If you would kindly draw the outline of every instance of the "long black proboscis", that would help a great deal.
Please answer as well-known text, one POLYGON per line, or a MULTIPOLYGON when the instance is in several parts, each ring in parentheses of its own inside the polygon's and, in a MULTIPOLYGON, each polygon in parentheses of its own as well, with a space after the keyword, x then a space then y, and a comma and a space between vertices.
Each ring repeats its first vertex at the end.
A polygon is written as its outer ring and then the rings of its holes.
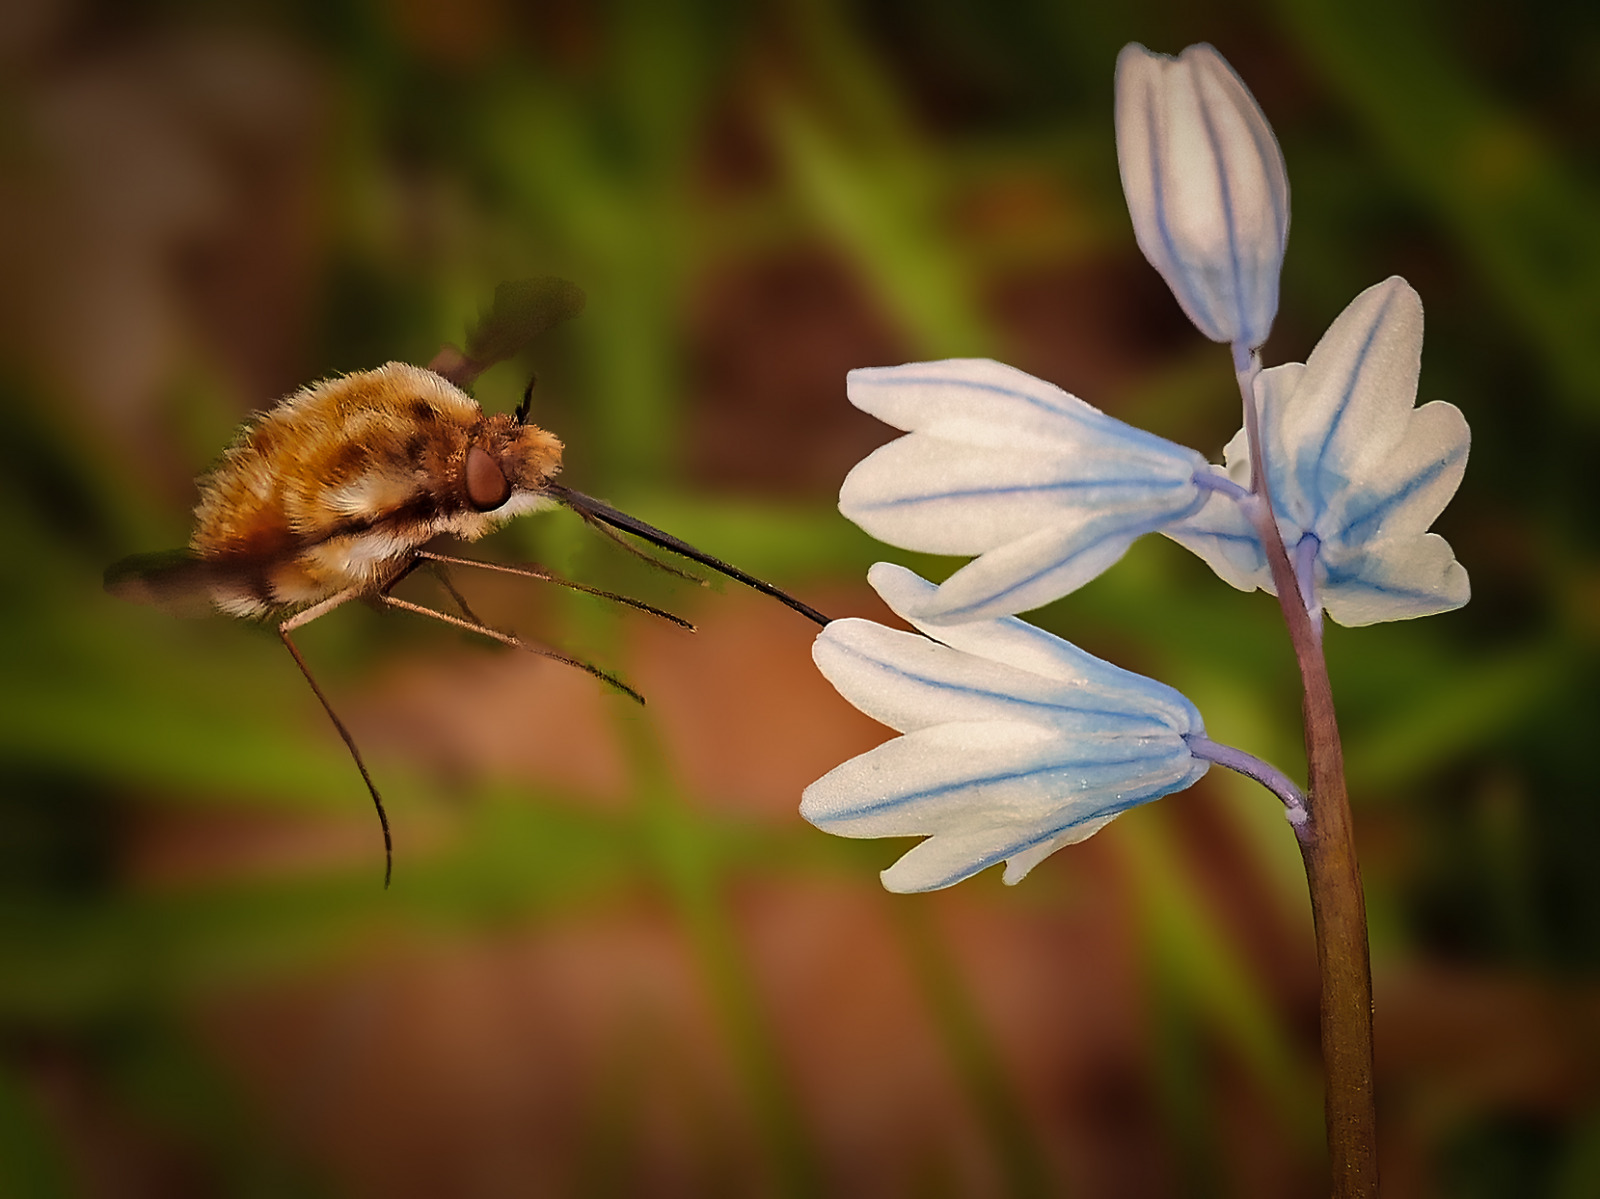
POLYGON ((829 625, 830 619, 815 609, 778 588, 671 535, 594 498, 553 483, 545 488, 548 494, 575 511, 703 565, 778 600, 820 626, 829 625))

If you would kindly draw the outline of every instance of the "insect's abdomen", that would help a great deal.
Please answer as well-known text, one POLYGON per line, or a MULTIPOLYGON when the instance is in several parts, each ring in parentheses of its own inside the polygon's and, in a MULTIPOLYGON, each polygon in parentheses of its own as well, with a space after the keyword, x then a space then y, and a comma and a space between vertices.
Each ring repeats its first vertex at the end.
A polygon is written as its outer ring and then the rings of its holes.
POLYGON ((203 482, 190 549, 219 567, 213 600, 226 611, 251 616, 314 602, 350 588, 365 590, 381 586, 427 540, 450 526, 462 506, 457 483, 471 430, 485 419, 477 403, 431 372, 399 364, 315 384, 291 397, 250 425, 203 482))

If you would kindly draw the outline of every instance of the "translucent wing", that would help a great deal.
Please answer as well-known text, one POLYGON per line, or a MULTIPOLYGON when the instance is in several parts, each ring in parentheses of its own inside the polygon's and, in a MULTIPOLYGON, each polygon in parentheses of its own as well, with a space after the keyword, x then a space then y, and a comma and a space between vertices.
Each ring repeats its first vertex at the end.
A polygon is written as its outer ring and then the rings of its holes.
POLYGON ((584 291, 572 282, 551 276, 505 282, 497 286, 491 310, 481 315, 467 335, 465 351, 446 344, 427 367, 465 390, 488 368, 511 357, 547 330, 581 313, 585 303, 584 291))
POLYGON ((104 576, 104 586, 108 593, 119 598, 155 606, 177 616, 198 617, 214 612, 212 597, 215 588, 221 580, 217 565, 199 558, 187 549, 134 555, 123 559, 108 567, 104 576))

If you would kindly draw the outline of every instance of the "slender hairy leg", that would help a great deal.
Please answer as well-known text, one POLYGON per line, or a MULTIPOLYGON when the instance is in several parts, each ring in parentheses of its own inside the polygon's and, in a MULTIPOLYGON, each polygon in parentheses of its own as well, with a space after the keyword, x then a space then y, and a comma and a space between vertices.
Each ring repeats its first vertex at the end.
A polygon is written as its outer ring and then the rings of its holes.
POLYGON ((353 737, 314 678, 290 635, 293 630, 303 626, 362 593, 353 589, 337 594, 281 622, 278 627, 279 635, 315 695, 328 715, 355 762, 374 803, 383 833, 385 856, 384 888, 388 888, 391 882, 393 853, 391 831, 384 804, 353 737))
MULTIPOLYGON (((465 597, 455 585, 445 562, 436 560, 429 555, 430 571, 450 595, 464 617, 475 624, 482 625, 486 623, 473 610, 465 597)), ((388 594, 387 587, 384 594, 388 594)))
MULTIPOLYGON (((613 675, 593 665, 550 648, 530 643, 486 625, 474 612, 448 575, 448 566, 469 566, 547 581, 627 605, 692 630, 693 625, 672 614, 630 598, 575 583, 537 567, 516 567, 419 551, 375 593, 384 605, 425 615, 442 622, 582 670, 640 703, 646 702, 640 694, 613 675), (434 567, 443 585, 465 615, 466 620, 391 596, 390 590, 425 562, 434 567)), ((315 679, 290 633, 351 600, 371 593, 351 588, 330 597, 282 621, 277 628, 280 637, 350 753, 371 796, 383 831, 385 854, 385 889, 391 884, 393 859, 392 834, 383 801, 354 739, 315 679)))
POLYGON ((458 559, 417 551, 407 565, 382 586, 378 594, 387 599, 394 587, 426 563, 430 573, 447 591, 464 617, 475 625, 488 627, 486 623, 476 614, 465 597, 455 585, 446 564, 476 564, 470 559, 458 559))
POLYGON ((481 623, 461 618, 401 599, 381 591, 378 598, 387 606, 429 617, 444 623, 488 638, 510 647, 524 650, 583 671, 621 692, 642 705, 646 702, 639 693, 615 676, 593 665, 550 648, 526 641, 481 623))
MULTIPOLYGON (((474 559, 453 557, 424 550, 416 552, 418 558, 442 566, 469 567, 544 581, 631 607, 668 621, 693 632, 693 624, 671 613, 635 599, 572 581, 540 567, 531 565, 511 565, 474 559)), ((440 571, 439 576, 463 610, 475 623, 482 624, 470 611, 446 573, 440 571)), ((694 579, 690 574, 682 577, 694 579)))

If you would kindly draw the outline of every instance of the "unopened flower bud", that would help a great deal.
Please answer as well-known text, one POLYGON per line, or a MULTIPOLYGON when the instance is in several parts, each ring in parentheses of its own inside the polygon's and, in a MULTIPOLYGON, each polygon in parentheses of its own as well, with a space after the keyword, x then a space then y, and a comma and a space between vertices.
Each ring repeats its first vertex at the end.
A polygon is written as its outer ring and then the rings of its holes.
POLYGON ((1122 183, 1140 249, 1167 282, 1190 320, 1208 337, 1250 351, 1265 341, 1274 319, 1289 222, 1289 194, 1284 159, 1269 124, 1247 88, 1217 51, 1207 44, 1191 45, 1177 58, 1155 54, 1133 42, 1119 54, 1116 75, 1116 135, 1122 183))

